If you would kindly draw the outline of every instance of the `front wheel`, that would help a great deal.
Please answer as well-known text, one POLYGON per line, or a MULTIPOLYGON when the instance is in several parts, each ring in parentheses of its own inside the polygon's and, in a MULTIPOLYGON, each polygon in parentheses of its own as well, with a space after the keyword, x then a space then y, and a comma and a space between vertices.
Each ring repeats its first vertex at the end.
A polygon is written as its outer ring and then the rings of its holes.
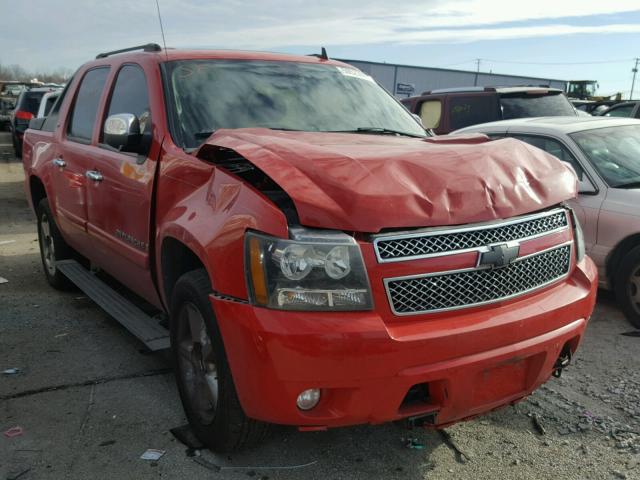
POLYGON ((616 274, 615 285, 616 297, 626 317, 635 327, 640 329, 640 247, 636 247, 624 256, 620 264, 620 268, 616 274))
POLYGON ((184 274, 177 282, 173 290, 171 302, 171 342, 175 365, 178 388, 186 415, 196 436, 211 450, 221 452, 235 451, 262 440, 268 431, 268 424, 251 419, 244 414, 237 395, 220 333, 208 296, 211 290, 209 279, 205 270, 201 269, 184 274))

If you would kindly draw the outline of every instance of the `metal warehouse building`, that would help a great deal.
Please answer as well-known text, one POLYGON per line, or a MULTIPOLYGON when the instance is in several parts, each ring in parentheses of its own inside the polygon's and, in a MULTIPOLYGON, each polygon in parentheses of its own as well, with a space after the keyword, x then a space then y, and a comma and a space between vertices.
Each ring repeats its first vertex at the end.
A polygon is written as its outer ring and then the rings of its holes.
POLYGON ((415 66, 402 65, 355 60, 339 59, 350 64, 370 75, 388 90, 398 97, 406 97, 419 94, 427 90, 446 88, 477 86, 505 86, 528 85, 544 85, 565 90, 567 81, 555 79, 517 76, 511 75, 415 66))

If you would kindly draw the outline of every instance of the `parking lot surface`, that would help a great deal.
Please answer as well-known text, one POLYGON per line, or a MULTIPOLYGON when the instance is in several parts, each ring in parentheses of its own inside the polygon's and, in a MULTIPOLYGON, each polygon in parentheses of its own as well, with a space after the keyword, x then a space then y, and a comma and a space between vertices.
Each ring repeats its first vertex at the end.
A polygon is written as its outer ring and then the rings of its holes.
POLYGON ((395 424, 338 429, 325 432, 301 433, 292 428, 277 427, 263 446, 239 454, 220 456, 207 451, 189 451, 169 431, 186 423, 166 354, 148 354, 136 339, 78 291, 60 293, 48 287, 41 269, 34 218, 24 197, 22 164, 10 153, 8 133, 0 133, 0 276, 9 281, 0 285, 0 371, 9 371, 0 375, 0 431, 21 427, 16 436, 0 435, 0 479, 174 478, 277 479, 519 479, 640 479, 640 337, 626 334, 633 332, 610 295, 603 291, 581 347, 571 367, 520 404, 446 429, 445 433, 419 429, 410 430, 395 424), (140 460, 141 454, 151 448, 167 452, 157 461, 140 460))

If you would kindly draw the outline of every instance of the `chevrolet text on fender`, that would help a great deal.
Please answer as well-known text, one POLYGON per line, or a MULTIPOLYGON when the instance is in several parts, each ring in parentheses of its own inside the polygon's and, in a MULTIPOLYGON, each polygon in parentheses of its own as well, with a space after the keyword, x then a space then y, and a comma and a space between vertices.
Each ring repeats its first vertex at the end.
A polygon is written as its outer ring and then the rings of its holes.
POLYGON ((179 392, 188 418, 197 436, 211 449, 228 452, 262 440, 270 424, 293 425, 305 430, 401 420, 439 428, 519 401, 565 367, 578 346, 594 306, 598 274, 585 254, 580 226, 565 202, 576 195, 576 178, 571 169, 544 152, 512 139, 490 141, 483 135, 431 137, 397 101, 360 70, 322 56, 294 56, 253 52, 164 50, 151 44, 99 55, 76 72, 47 118, 33 120, 24 140, 25 187, 37 217, 43 268, 50 284, 59 289, 75 283, 152 349, 173 348, 179 392), (100 279, 108 274, 168 317, 169 335, 156 321, 100 279))

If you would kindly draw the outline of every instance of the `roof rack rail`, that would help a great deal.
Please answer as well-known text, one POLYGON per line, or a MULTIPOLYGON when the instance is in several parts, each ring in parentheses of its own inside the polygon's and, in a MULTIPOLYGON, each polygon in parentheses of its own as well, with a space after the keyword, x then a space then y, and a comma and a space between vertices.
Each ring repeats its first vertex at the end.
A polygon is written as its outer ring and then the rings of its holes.
POLYGON ((101 53, 96 56, 96 59, 106 58, 112 55, 133 51, 140 50, 147 52, 158 52, 162 50, 159 44, 153 43, 147 43, 149 44, 140 45, 122 49, 101 53))

